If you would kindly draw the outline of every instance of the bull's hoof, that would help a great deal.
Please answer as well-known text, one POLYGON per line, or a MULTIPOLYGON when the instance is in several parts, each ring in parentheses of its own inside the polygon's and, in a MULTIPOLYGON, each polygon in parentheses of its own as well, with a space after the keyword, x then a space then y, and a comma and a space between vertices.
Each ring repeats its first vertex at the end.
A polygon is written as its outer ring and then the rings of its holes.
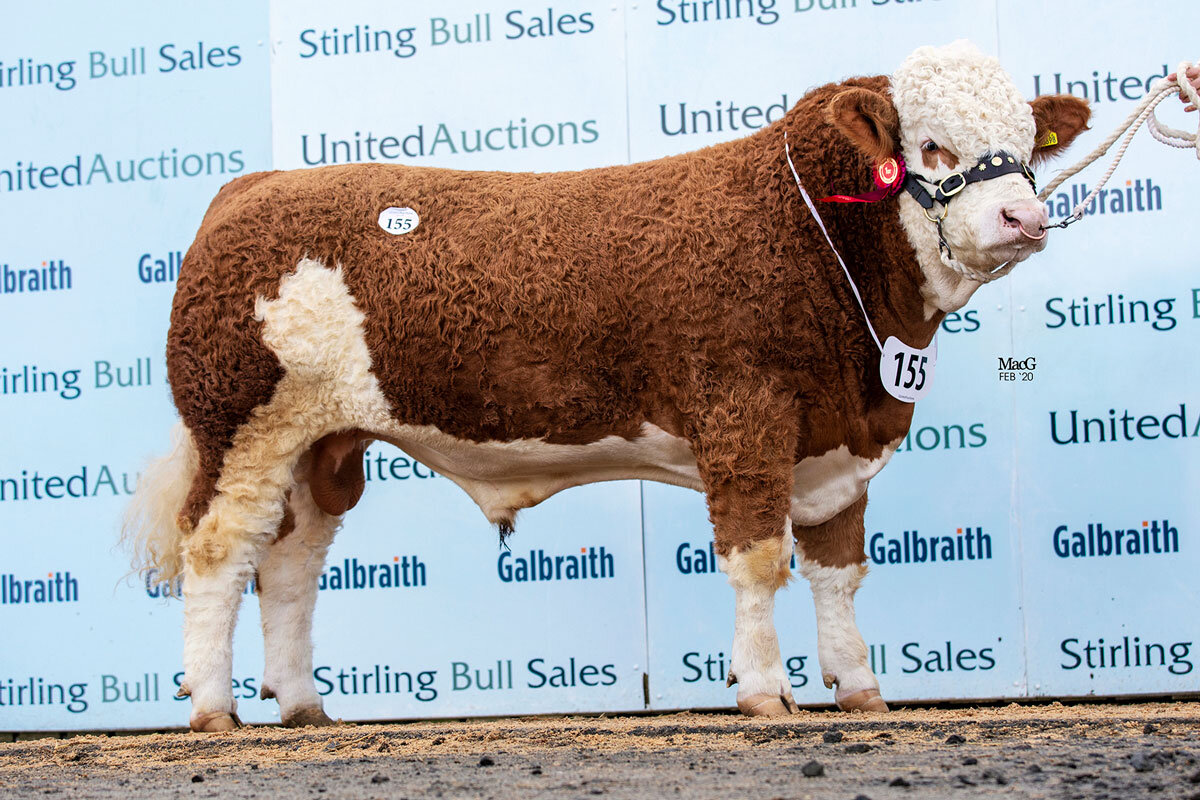
POLYGON ((265 700, 274 699, 276 696, 273 690, 264 684, 260 690, 260 699, 265 700))
POLYGON ((877 689, 869 688, 855 692, 844 697, 837 697, 836 702, 839 709, 843 711, 888 712, 889 708, 877 689))
POLYGON ((776 717, 785 716, 798 712, 798 707, 791 695, 772 695, 765 693, 760 693, 744 698, 740 698, 737 703, 740 712, 747 716, 755 716, 776 717))
POLYGON ((241 722, 235 713, 221 712, 211 712, 193 717, 190 721, 191 731, 207 733, 231 731, 241 727, 241 722))
POLYGON ((334 721, 326 715, 322 708, 314 706, 294 710, 282 719, 282 726, 290 728, 296 728, 308 726, 321 727, 335 725, 334 721))

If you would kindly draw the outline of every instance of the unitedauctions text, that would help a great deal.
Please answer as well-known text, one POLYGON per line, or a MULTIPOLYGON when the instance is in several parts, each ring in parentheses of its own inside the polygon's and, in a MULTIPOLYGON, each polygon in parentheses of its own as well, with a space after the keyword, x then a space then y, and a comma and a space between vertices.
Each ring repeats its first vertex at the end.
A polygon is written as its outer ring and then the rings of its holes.
POLYGON ((202 153, 180 153, 178 148, 161 149, 157 154, 123 155, 119 157, 99 153, 86 157, 81 154, 55 164, 42 164, 18 159, 12 167, 0 169, 0 192, 14 192, 113 184, 241 174, 246 167, 242 149, 202 153))

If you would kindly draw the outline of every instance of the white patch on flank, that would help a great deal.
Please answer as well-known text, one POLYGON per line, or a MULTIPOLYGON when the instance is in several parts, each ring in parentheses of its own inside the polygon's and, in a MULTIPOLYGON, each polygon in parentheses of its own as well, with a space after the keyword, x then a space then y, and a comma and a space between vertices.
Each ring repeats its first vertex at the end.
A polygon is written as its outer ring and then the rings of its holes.
POLYGON ((878 689, 879 685, 869 665, 868 651, 855 622, 854 596, 867 570, 866 564, 854 564, 843 567, 826 567, 806 559, 798 542, 796 552, 802 574, 809 580, 813 595, 817 621, 818 653, 824 684, 828 687, 837 684, 836 699, 841 699, 864 689, 878 689))
POLYGON ((783 538, 759 541, 749 549, 734 549, 728 557, 718 557, 718 563, 735 591, 735 627, 730 670, 737 678, 737 698, 741 700, 760 694, 792 698, 792 689, 781 659, 774 619, 774 600, 778 585, 775 579, 763 581, 763 561, 774 565, 774 574, 785 574, 792 554, 792 534, 789 520, 783 538), (758 548, 769 548, 778 552, 759 552, 758 548))
POLYGON ((289 504, 294 518, 294 530, 269 547, 258 571, 258 586, 264 642, 265 662, 263 688, 273 693, 278 702, 281 719, 285 721, 296 711, 322 707, 322 701, 316 690, 312 664, 312 620, 319 577, 323 569, 328 548, 340 523, 340 518, 323 513, 313 501, 307 482, 301 480, 292 490, 289 504))
MULTIPOLYGON (((1035 126, 1031 107, 996 59, 984 54, 969 42, 959 41, 942 48, 920 47, 907 58, 891 77, 892 98, 900 120, 902 154, 910 170, 937 182, 953 172, 973 167, 983 154, 1003 150, 1027 162, 1034 146, 1035 126), (939 161, 933 169, 924 168, 921 146, 928 139, 958 156, 959 163, 953 170, 939 161)), ((943 227, 955 259, 977 269, 991 269, 1009 260, 1021 260, 1045 246, 1001 228, 1000 207, 1006 203, 1033 200, 1034 193, 1024 178, 1015 174, 973 184, 952 199, 943 227)), ((938 310, 949 312, 961 308, 980 285, 944 263, 940 257, 936 227, 913 198, 903 192, 899 196, 900 218, 926 279, 922 289, 927 319, 938 310)))
POLYGON ((816 525, 827 521, 862 496, 869 482, 887 463, 901 440, 898 439, 885 448, 879 457, 870 459, 852 455, 846 445, 842 445, 821 455, 806 458, 794 467, 791 518, 794 523, 806 526, 816 525))

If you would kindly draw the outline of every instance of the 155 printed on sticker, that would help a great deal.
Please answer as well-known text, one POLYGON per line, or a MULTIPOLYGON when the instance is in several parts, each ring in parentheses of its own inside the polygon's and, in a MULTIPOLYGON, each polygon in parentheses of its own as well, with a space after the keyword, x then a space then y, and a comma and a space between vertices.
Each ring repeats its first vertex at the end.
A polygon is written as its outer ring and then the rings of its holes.
POLYGON ((389 234, 400 235, 408 233, 416 229, 420 222, 419 215, 413 209, 406 207, 389 207, 381 211, 378 218, 378 225, 389 234))

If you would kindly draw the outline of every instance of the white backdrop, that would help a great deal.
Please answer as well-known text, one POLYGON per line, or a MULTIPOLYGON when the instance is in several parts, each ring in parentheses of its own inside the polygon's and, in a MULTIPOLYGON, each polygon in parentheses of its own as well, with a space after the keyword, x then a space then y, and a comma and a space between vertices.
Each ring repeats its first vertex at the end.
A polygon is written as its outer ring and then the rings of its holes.
MULTIPOLYGON (((0 643, 0 730, 133 728, 182 724, 187 707, 173 697, 180 668, 180 603, 125 577, 128 561, 115 547, 118 517, 145 457, 164 449, 173 417, 162 354, 175 271, 210 198, 225 181, 251 171, 369 160, 471 169, 546 170, 582 168, 655 158, 742 135, 776 118, 810 87, 854 74, 889 73, 914 46, 966 37, 999 57, 1026 95, 1067 90, 1095 101, 1095 123, 1071 153, 1082 155, 1131 109, 1150 79, 1195 52, 1200 6, 1172 1, 1170 26, 1126 3, 953 0, 742 0, 733 18, 695 20, 702 6, 688 0, 553 3, 221 2, 196 10, 125 1, 99 8, 58 1, 6 10, 0 33, 0 643)), ((866 524, 873 570, 858 598, 859 620, 888 700, 1195 692, 1196 684, 1197 465, 1200 286, 1186 218, 1200 175, 1193 161, 1144 138, 1133 145, 1097 215, 1054 238, 1049 249, 943 323, 937 388, 918 407, 910 439, 872 486, 866 524), (950 563, 889 563, 889 544, 916 536, 970 536, 979 557, 950 563), (1095 555, 1121 530, 1151 531, 1164 551, 1117 556, 1095 555), (1000 381, 998 358, 1037 359, 1031 380, 1000 381)), ((700 494, 630 481, 574 489, 522 514, 511 554, 498 553, 494 531, 457 487, 390 447, 375 444, 365 457, 370 485, 331 550, 316 617, 316 677, 331 715, 353 719, 732 706, 724 681, 732 632, 732 595, 709 552, 711 533, 700 494), (511 566, 569 553, 592 559, 603 578, 515 582, 511 566), (400 587, 356 586, 371 564, 398 569, 400 587)), ((819 678, 812 604, 802 580, 781 594, 777 617, 785 659, 800 703, 831 701, 819 678)), ((276 704, 257 700, 262 664, 256 601, 248 595, 235 639, 235 690, 244 720, 271 721, 276 704)), ((1095 180, 1096 169, 1062 187, 1067 198, 1095 180)))

